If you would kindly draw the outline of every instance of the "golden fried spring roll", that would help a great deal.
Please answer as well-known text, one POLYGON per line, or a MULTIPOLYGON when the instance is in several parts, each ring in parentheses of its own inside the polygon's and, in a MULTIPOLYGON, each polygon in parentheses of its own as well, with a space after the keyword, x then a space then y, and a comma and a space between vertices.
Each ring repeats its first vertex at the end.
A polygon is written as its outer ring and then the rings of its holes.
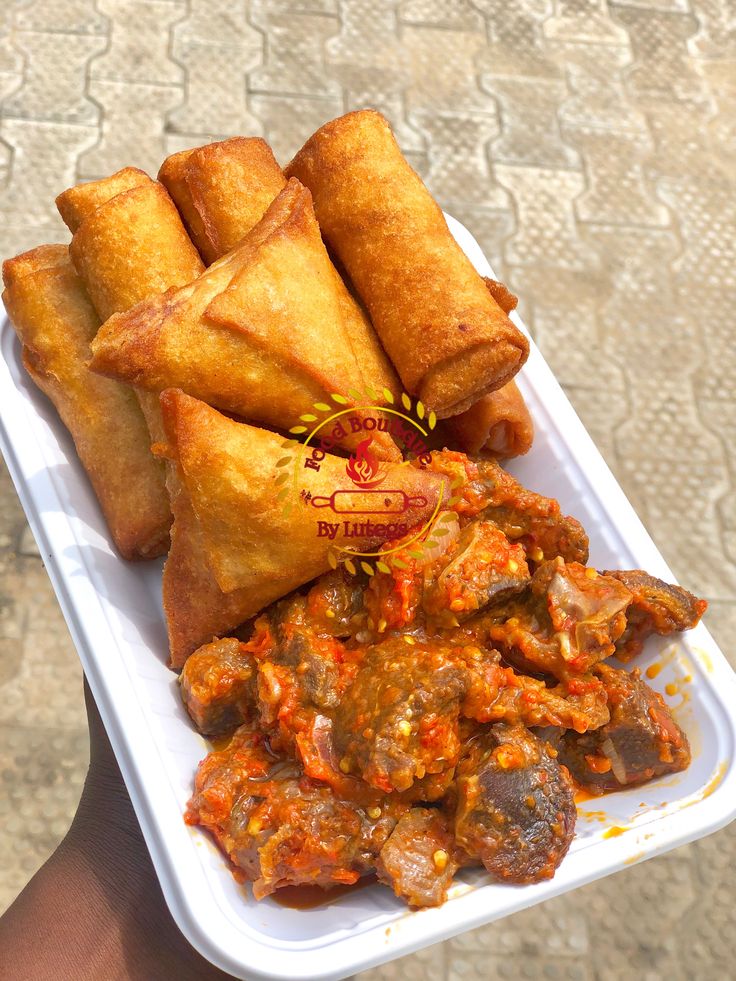
POLYGON ((324 235, 339 258, 367 308, 380 339, 407 389, 443 418, 460 413, 488 392, 498 389, 511 380, 528 356, 528 342, 490 295, 476 271, 454 239, 436 202, 402 155, 386 120, 373 110, 352 112, 324 126, 314 134, 286 169, 287 176, 295 176, 312 191, 316 214, 324 235))
POLYGON ((209 265, 218 258, 214 248, 209 241, 202 218, 194 203, 187 181, 188 162, 194 153, 194 148, 174 153, 165 159, 157 175, 158 179, 166 189, 177 208, 190 238, 200 254, 205 264, 209 265))
POLYGON ((178 213, 164 187, 157 182, 150 180, 111 198, 86 217, 74 234, 70 248, 72 260, 102 321, 114 313, 126 310, 144 299, 190 282, 203 272, 203 264, 184 228, 178 213))
MULTIPOLYGON (((465 412, 448 420, 446 428, 463 449, 470 454, 487 453, 500 458, 508 458, 523 455, 531 448, 534 435, 533 421, 516 383, 512 381, 497 391, 485 396, 465 412)), ((488 277, 483 277, 487 289, 506 314, 510 313, 517 305, 518 299, 504 284, 488 277)))
POLYGON ((99 207, 113 197, 142 184, 150 183, 151 179, 145 172, 137 168, 127 167, 104 179, 74 186, 61 193, 56 199, 56 205, 64 222, 73 234, 85 219, 99 207))
POLYGON ((531 448, 534 432, 532 418, 516 383, 512 381, 497 391, 486 395, 468 410, 446 421, 446 427, 454 439, 464 451, 472 455, 484 452, 500 458, 508 458, 523 455, 531 448))
MULTIPOLYGON (((307 189, 294 180, 286 187, 239 248, 214 264, 193 284, 152 299, 107 320, 93 343, 92 369, 154 392, 175 386, 219 408, 278 428, 289 429, 297 423, 301 414, 314 412, 314 403, 328 401, 332 392, 345 396, 347 406, 354 404, 348 393, 351 388, 361 389, 362 376, 344 336, 342 299, 337 289, 336 274, 323 245, 307 189)), ((400 456, 388 434, 376 433, 376 454, 388 459, 400 456)), ((342 445, 354 446, 359 438, 347 438, 342 445)))
POLYGON ((273 200, 285 186, 286 180, 267 143, 261 138, 234 137, 224 141, 208 144, 191 151, 184 151, 166 159, 159 172, 159 179, 166 187, 183 217, 193 240, 206 262, 210 263, 235 248, 243 238, 259 221, 273 200))
POLYGON ((23 346, 23 361, 34 382, 50 398, 73 439, 80 459, 90 479, 117 548, 126 559, 149 558, 165 552, 168 541, 169 511, 164 485, 163 467, 150 453, 147 427, 131 389, 88 370, 89 345, 99 326, 99 320, 70 261, 66 245, 50 245, 32 250, 3 263, 4 303, 23 346))
MULTIPOLYGON (((326 454, 318 470, 308 470, 308 493, 295 493, 288 513, 278 496, 283 468, 277 465, 284 456, 283 439, 272 432, 232 420, 178 390, 167 390, 160 395, 167 438, 166 455, 176 460, 202 534, 209 564, 221 590, 249 589, 258 597, 273 586, 273 600, 329 569, 329 546, 370 547, 382 543, 373 533, 349 535, 345 528, 353 522, 339 519, 337 512, 316 505, 338 493, 355 494, 355 488, 346 471, 346 460, 326 454), (332 519, 337 525, 333 539, 319 533, 319 522, 332 519)), ((379 497, 385 498, 405 496, 401 520, 409 528, 428 519, 448 488, 436 474, 388 462, 379 497)))
MULTIPOLYGON (((201 260, 188 237, 177 212, 165 189, 141 171, 129 168, 104 179, 70 188, 57 197, 57 207, 74 234, 70 248, 71 258, 101 319, 106 320, 112 313, 123 310, 148 297, 197 278, 203 268, 201 260)), ((137 396, 154 442, 163 439, 158 401, 146 393, 138 391, 137 396)))

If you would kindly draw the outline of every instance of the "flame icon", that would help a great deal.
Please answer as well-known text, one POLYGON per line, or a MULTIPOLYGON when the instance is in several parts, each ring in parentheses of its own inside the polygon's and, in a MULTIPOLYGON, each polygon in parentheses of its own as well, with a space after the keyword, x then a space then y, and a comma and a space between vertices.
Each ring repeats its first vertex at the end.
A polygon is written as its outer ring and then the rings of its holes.
POLYGON ((384 481, 386 474, 381 474, 375 456, 368 450, 373 438, 369 437, 357 445, 355 453, 351 455, 346 465, 346 473, 353 483, 362 489, 366 489, 378 486, 384 481))

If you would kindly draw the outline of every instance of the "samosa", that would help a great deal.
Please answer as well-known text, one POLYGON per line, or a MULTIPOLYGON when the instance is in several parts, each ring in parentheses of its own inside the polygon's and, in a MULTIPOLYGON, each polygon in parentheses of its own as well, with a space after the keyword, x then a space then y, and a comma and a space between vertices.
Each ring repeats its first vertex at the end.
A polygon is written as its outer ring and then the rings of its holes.
POLYGON ((240 589, 226 593, 221 590, 208 564, 202 533, 176 463, 172 459, 167 469, 167 481, 174 520, 171 532, 171 546, 164 566, 162 587, 163 603, 169 642, 169 664, 174 669, 180 669, 190 654, 215 637, 227 635, 279 595, 273 593, 272 584, 265 582, 260 593, 253 589, 240 589))
POLYGON ((209 567, 222 591, 246 590, 263 604, 285 594, 328 569, 330 548, 364 550, 381 547, 394 527, 393 537, 425 523, 448 493, 444 477, 396 463, 381 464, 381 487, 373 492, 356 490, 349 461, 326 453, 317 469, 304 467, 301 452, 284 450, 282 438, 271 432, 229 419, 212 408, 178 390, 167 390, 161 394, 162 413, 167 437, 166 455, 175 461, 200 529, 209 567), (279 464, 290 451, 294 456, 293 490, 286 499, 279 499, 279 490, 288 485, 280 477, 290 469, 279 464), (328 501, 335 502, 332 510, 324 506, 328 501))
MULTIPOLYGON (((93 342, 92 370, 155 392, 175 386, 215 407, 275 428, 288 429, 297 424, 301 415, 314 413, 314 404, 328 402, 337 393, 347 407, 355 404, 351 391, 361 389, 363 378, 345 334, 344 300, 337 287, 337 277, 321 239, 309 192, 295 179, 288 184, 238 249, 219 260, 193 283, 152 298, 108 319, 93 342)), ((399 452, 388 434, 377 433, 374 449, 381 459, 399 459, 399 452)), ((348 437, 341 444, 353 448, 357 440, 348 437)))
MULTIPOLYGON (((166 158, 158 175, 174 201, 192 239, 207 265, 212 263, 237 247, 260 220, 269 206, 286 185, 286 179, 267 144, 260 138, 233 137, 194 149, 181 151, 166 158)), ((350 292, 333 265, 335 285, 340 300, 348 342, 362 374, 364 383, 381 397, 385 388, 395 395, 401 395, 400 382, 363 308, 350 292)))

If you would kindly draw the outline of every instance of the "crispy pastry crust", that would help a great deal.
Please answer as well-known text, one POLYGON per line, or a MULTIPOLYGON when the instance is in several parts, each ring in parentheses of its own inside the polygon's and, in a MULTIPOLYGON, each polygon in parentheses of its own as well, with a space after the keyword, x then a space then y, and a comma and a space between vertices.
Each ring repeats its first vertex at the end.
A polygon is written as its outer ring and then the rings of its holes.
MULTIPOLYGON (((201 531, 209 565, 221 590, 249 589, 262 606, 327 570, 330 539, 317 536, 317 520, 324 515, 300 495, 287 512, 278 498, 278 462, 283 456, 282 438, 269 431, 233 421, 178 390, 166 390, 160 397, 168 442, 167 455, 176 461, 201 531)), ((401 465, 387 464, 386 487, 427 500, 424 506, 411 505, 401 516, 409 528, 427 519, 446 488, 445 481, 434 474, 401 465)), ((311 472, 308 488, 312 496, 331 496, 335 490, 352 489, 343 459, 326 454, 318 471, 311 472)), ((380 540, 350 536, 349 545, 380 545, 380 540)), ((348 544, 343 520, 332 544, 348 544)), ((337 517, 328 511, 331 520, 337 517)))
POLYGON ((96 375, 88 370, 89 346, 100 322, 71 263, 66 245, 41 246, 3 263, 3 276, 6 288, 2 296, 22 344, 24 365, 37 386, 49 397, 72 436, 81 461, 89 477, 118 550, 127 559, 149 558, 166 552, 170 519, 162 465, 151 454, 145 421, 132 391, 126 386, 96 375))
POLYGON ((286 169, 287 176, 294 176, 311 189, 321 230, 339 257, 370 314, 376 330, 405 387, 445 418, 466 410, 483 395, 501 387, 513 378, 528 356, 528 342, 489 293, 479 275, 455 241, 435 200, 404 158, 385 119, 376 111, 366 110, 347 114, 317 130, 286 169))

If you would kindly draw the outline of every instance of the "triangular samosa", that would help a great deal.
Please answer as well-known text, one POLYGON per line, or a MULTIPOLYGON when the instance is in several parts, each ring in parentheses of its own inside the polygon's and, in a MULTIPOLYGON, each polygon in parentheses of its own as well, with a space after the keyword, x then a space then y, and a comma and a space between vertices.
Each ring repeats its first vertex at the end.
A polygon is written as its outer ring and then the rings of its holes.
MULTIPOLYGON (((208 265, 237 247, 263 216, 268 207, 285 186, 286 180, 268 145, 260 138, 234 137, 176 153, 165 159, 158 176, 171 195, 197 248, 208 265)), ((400 382, 366 314, 344 284, 337 270, 333 268, 336 288, 341 302, 348 342, 359 365, 365 383, 380 394, 386 387, 395 395, 401 395, 400 382)))
POLYGON ((228 634, 281 594, 271 583, 264 583, 264 588, 260 593, 254 589, 240 589, 226 593, 221 590, 209 567, 201 531, 175 462, 170 461, 167 478, 174 521, 171 531, 171 546, 164 566, 162 588, 170 651, 170 666, 175 669, 181 668, 190 654, 213 638, 228 634))
MULTIPOLYGON (((333 393, 343 397, 347 406, 356 404, 348 391, 361 389, 363 378, 345 334, 343 301, 336 284, 337 277, 321 239, 308 191, 294 179, 288 184, 238 249, 219 260, 190 285, 162 294, 106 321, 93 343, 92 370, 156 392, 173 386, 228 412, 278 428, 288 429, 297 424, 300 415, 313 413, 315 402, 326 402, 333 393)), ((399 454, 389 435, 378 433, 374 452, 383 459, 398 459, 399 454)), ((357 440, 346 439, 342 444, 353 448, 357 440)))
POLYGON ((428 520, 442 497, 448 494, 443 477, 396 463, 382 463, 380 488, 361 491, 349 474, 350 461, 327 454, 320 462, 320 470, 298 468, 300 454, 283 448, 283 439, 274 433, 231 420, 205 404, 177 390, 167 390, 160 397, 168 444, 166 454, 175 460, 201 531, 208 561, 219 586, 226 591, 246 588, 258 597, 269 584, 281 596, 328 569, 330 547, 370 550, 428 520), (281 475, 290 469, 278 463, 292 452, 294 457, 294 491, 287 511, 278 493, 286 486, 281 475))

